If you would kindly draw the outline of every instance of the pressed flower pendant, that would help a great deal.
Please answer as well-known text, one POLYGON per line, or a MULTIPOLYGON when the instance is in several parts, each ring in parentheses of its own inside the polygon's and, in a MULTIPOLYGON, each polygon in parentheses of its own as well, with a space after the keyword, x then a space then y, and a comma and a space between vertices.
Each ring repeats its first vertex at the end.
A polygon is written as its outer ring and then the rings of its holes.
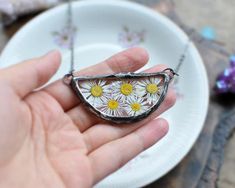
POLYGON ((141 120, 145 118, 155 111, 160 106, 164 99, 166 95, 170 81, 171 81, 176 73, 171 69, 165 69, 164 71, 155 73, 122 73, 109 75, 91 76, 75 76, 71 74, 66 75, 65 81, 69 80, 70 85, 76 94, 80 99, 88 108, 88 109, 99 117, 105 120, 111 121, 117 123, 128 123, 135 122, 141 120))

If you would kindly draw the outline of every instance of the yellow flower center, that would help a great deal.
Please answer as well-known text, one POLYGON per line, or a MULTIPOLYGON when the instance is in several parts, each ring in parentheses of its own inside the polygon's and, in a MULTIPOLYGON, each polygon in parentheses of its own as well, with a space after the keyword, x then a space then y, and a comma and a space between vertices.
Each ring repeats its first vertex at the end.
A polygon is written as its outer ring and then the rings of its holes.
POLYGON ((158 88, 156 84, 150 83, 152 84, 148 84, 146 87, 147 92, 151 93, 152 94, 156 94, 154 93, 158 92, 158 88))
POLYGON ((132 110, 136 112, 140 110, 141 109, 141 105, 138 103, 135 103, 131 104, 131 106, 132 110))
POLYGON ((103 93, 103 91, 102 87, 98 85, 95 85, 91 87, 91 92, 92 96, 97 97, 101 97, 103 93))
POLYGON ((126 96, 131 94, 133 90, 133 86, 132 85, 128 83, 124 83, 123 85, 122 83, 120 90, 123 95, 127 95, 126 96))
POLYGON ((119 104, 116 100, 109 100, 107 106, 108 104, 108 107, 112 110, 116 110, 118 108, 119 104))

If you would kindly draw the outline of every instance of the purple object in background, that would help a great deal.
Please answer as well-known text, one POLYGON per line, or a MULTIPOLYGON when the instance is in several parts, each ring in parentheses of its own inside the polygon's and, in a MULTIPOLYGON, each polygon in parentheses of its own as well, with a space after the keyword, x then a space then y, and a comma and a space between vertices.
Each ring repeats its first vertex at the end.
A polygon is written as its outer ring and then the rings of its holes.
POLYGON ((232 55, 230 58, 230 67, 225 69, 217 78, 215 86, 215 89, 216 93, 220 94, 227 93, 234 93, 235 95, 235 55, 232 55))

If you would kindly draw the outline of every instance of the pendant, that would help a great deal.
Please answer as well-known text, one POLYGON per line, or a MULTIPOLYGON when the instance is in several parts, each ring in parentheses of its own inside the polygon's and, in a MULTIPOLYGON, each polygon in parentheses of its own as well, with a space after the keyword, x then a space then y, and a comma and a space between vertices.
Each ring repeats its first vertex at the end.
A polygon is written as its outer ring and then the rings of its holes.
POLYGON ((164 100, 167 93, 169 84, 176 74, 172 69, 168 68, 161 72, 151 73, 122 73, 106 75, 92 76, 76 76, 72 74, 65 75, 64 81, 69 84, 75 93, 79 98, 87 107, 90 111, 99 117, 105 120, 110 121, 114 123, 131 123, 136 122, 142 120, 147 117, 156 110, 157 110, 164 100))

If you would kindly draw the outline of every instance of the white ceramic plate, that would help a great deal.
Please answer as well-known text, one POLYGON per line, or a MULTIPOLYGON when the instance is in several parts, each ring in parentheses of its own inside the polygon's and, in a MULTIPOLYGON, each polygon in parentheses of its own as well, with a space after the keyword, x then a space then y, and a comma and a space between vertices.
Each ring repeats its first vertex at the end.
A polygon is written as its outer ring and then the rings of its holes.
MULTIPOLYGON (((147 67, 162 63, 166 64, 170 67, 174 68, 187 42, 187 36, 173 23, 165 17, 157 13, 142 6, 128 2, 123 1, 105 0, 97 1, 85 1, 74 3, 74 20, 77 31, 75 44, 76 66, 77 70, 90 65, 95 64, 115 53, 129 47, 137 45, 146 48, 149 52, 150 56, 150 60, 147 67)), ((181 161, 188 152, 196 140, 203 126, 207 111, 208 105, 208 83, 206 73, 201 58, 193 44, 191 44, 189 49, 183 66, 180 72, 180 78, 178 84, 174 86, 178 95, 178 102, 172 109, 163 115, 170 123, 170 130, 168 134, 165 138, 148 150, 141 154, 121 169, 98 184, 97 187, 139 187, 147 184, 159 178, 165 174, 181 161)), ((63 29, 65 27, 67 6, 63 5, 45 12, 34 19, 21 29, 9 42, 2 54, 0 66, 3 67, 11 65, 26 59, 41 55, 55 48, 60 49, 63 54, 63 64, 53 80, 60 78, 69 71, 69 61, 68 50, 65 48, 67 43, 63 35, 67 31, 63 29)))

